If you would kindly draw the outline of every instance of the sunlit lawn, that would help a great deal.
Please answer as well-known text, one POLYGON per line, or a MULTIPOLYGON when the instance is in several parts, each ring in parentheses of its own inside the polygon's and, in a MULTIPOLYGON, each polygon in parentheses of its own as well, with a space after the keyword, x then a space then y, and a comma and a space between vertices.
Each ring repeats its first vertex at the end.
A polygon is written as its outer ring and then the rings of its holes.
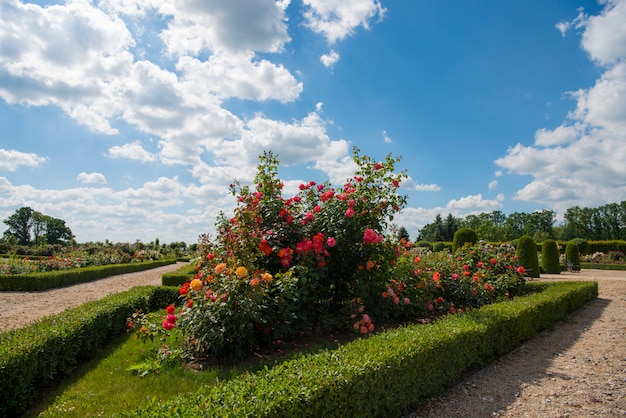
MULTIPOLYGON (((194 393, 200 386, 213 384, 237 375, 245 371, 253 371, 297 355, 325 348, 335 348, 340 342, 330 334, 322 340, 311 343, 293 343, 283 346, 284 350, 272 350, 268 353, 258 354, 251 360, 232 366, 205 366, 201 372, 189 367, 168 366, 142 377, 127 369, 131 366, 143 362, 153 350, 163 342, 158 341, 145 343, 128 335, 119 338, 105 349, 98 356, 82 366, 63 381, 37 405, 26 412, 25 417, 76 417, 109 416, 114 413, 133 409, 146 404, 152 399, 164 400, 171 399, 185 393, 194 393)), ((353 334, 340 337, 344 341, 354 338, 353 334)))

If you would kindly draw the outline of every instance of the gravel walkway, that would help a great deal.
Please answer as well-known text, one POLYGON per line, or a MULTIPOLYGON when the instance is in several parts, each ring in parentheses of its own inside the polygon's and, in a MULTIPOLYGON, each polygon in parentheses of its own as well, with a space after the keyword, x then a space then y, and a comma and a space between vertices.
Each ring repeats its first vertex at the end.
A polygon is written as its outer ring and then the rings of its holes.
POLYGON ((161 285, 161 276, 165 273, 176 270, 186 263, 178 263, 139 272, 123 274, 63 288, 37 292, 0 292, 0 332, 20 327, 40 318, 61 312, 66 309, 76 307, 88 301, 100 299, 109 294, 125 291, 135 286, 152 285, 161 285))

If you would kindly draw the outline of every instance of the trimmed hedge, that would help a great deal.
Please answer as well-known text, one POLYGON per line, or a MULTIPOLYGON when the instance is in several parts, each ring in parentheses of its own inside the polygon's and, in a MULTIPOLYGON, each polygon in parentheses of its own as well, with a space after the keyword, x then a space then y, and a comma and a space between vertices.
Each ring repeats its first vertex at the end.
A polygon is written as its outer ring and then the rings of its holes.
POLYGON ((614 270, 625 271, 626 269, 626 264, 610 264, 590 263, 581 263, 581 268, 584 269, 591 269, 610 270, 614 270))
POLYGON ((196 273, 196 264, 190 264, 183 266, 175 271, 168 273, 162 274, 162 286, 180 286, 185 282, 193 279, 196 273))
POLYGON ((68 270, 61 270, 38 273, 7 275, 0 275, 0 291, 39 291, 64 287, 72 285, 91 281, 115 275, 142 271, 175 263, 177 259, 163 259, 159 260, 149 261, 138 263, 114 264, 99 266, 92 266, 68 270))
POLYGON ((440 393, 447 387, 457 382, 467 370, 483 366, 562 319, 598 295, 598 282, 557 282, 553 283, 532 283, 542 291, 510 301, 482 307, 464 314, 448 316, 428 325, 412 325, 382 333, 344 345, 336 350, 328 350, 286 362, 254 374, 246 374, 218 385, 202 387, 194 396, 185 395, 168 402, 153 401, 145 407, 117 416, 144 417, 333 417, 398 416, 412 411, 425 400, 440 393))
POLYGON ((21 328, 0 333, 0 417, 17 416, 25 410, 41 388, 54 378, 67 372, 79 363, 93 356, 99 348, 126 331, 128 317, 138 310, 148 312, 164 308, 178 297, 177 288, 160 288, 151 286, 133 287, 128 291, 110 295, 100 300, 88 302, 76 308, 66 310, 59 314, 50 316, 21 328))

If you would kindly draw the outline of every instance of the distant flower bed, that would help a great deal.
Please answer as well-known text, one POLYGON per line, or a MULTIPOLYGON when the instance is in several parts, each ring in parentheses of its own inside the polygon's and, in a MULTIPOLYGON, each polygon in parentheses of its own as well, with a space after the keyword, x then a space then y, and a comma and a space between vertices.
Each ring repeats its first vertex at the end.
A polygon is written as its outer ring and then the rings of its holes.
POLYGON ((593 254, 583 255, 581 257, 581 261, 586 263, 603 264, 626 264, 626 256, 624 252, 615 250, 613 251, 609 251, 606 253, 601 252, 597 252, 593 254))
POLYGON ((131 245, 123 244, 118 245, 102 246, 70 247, 57 255, 45 257, 12 257, 0 259, 0 274, 27 274, 31 273, 73 269, 90 266, 94 266, 131 263, 155 260, 162 258, 159 252, 152 250, 134 250, 131 245))

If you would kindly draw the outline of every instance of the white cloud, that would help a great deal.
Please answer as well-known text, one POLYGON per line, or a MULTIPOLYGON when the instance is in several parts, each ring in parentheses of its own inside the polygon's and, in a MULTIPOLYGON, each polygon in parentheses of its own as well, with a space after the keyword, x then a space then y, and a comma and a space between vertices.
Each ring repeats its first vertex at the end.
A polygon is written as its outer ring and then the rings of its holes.
POLYGON ((383 131, 383 139, 385 143, 391 143, 392 141, 391 137, 387 134, 387 131, 383 131))
POLYGON ((175 2, 160 2, 159 9, 161 13, 172 17, 161 36, 170 53, 178 55, 197 55, 204 50, 219 51, 250 51, 279 52, 290 39, 287 29, 285 11, 290 1, 260 0, 235 0, 215 2, 206 2, 195 0, 179 0, 175 2))
POLYGON ((591 56, 594 60, 603 65, 610 65, 626 58, 626 24, 626 1, 622 0, 604 0, 605 6, 601 14, 597 16, 588 17, 584 22, 585 28, 582 38, 582 46, 591 56))
POLYGON ((531 176, 532 180, 518 191, 513 198, 519 200, 540 202, 558 211, 564 211, 574 205, 593 207, 626 199, 626 97, 626 25, 626 0, 607 0, 601 15, 590 17, 581 14, 571 25, 583 29, 582 46, 597 64, 603 66, 604 72, 592 87, 569 93, 577 102, 575 109, 568 114, 568 119, 555 129, 539 129, 536 133, 534 146, 517 145, 510 148, 505 156, 496 160, 496 164, 512 173, 531 176))
POLYGON ((423 184, 417 183, 410 177, 412 176, 408 176, 402 181, 401 186, 403 188, 409 190, 421 192, 436 192, 441 190, 440 186, 436 184, 423 184))
POLYGON ((295 100, 303 90, 303 85, 295 79, 291 73, 281 65, 276 65, 266 60, 255 61, 253 52, 233 54, 219 52, 214 54, 207 60, 203 61, 190 57, 181 57, 176 67, 183 73, 182 83, 191 83, 195 89, 213 94, 220 99, 235 98, 258 101, 273 100, 287 102, 295 100))
POLYGON ((15 171, 21 166, 37 167, 45 162, 46 158, 38 156, 37 154, 31 153, 25 153, 15 150, 0 149, 0 170, 15 171))
POLYGON ((464 196, 457 200, 450 200, 445 206, 441 206, 429 208, 417 207, 412 207, 404 208, 394 219, 394 223, 400 226, 404 226, 409 232, 411 237, 415 238, 422 227, 427 224, 431 223, 438 214, 445 216, 449 213, 458 218, 461 218, 471 214, 490 212, 501 209, 504 201, 504 197, 501 193, 493 200, 483 198, 481 194, 464 196))
POLYGON ((332 50, 327 54, 323 54, 320 58, 320 60, 324 66, 328 67, 332 67, 339 61, 340 57, 340 56, 336 51, 332 50))
POLYGON ((306 21, 306 25, 314 31, 325 36, 329 44, 333 44, 353 34, 356 28, 362 27, 369 30, 370 21, 375 19, 382 20, 386 11, 382 6, 378 0, 344 0, 340 1, 324 0, 304 0, 304 4, 310 8, 304 14, 306 21))
POLYGON ((553 130, 549 130, 544 128, 538 130, 535 135, 535 145, 540 146, 550 146, 566 144, 574 142, 580 135, 580 127, 575 126, 562 125, 553 130))
POLYGON ((82 172, 77 176, 77 180, 84 184, 106 184, 106 177, 101 173, 94 172, 90 173, 82 172))
POLYGON ((137 160, 143 163, 147 162, 151 162, 156 160, 156 156, 144 149, 141 145, 139 141, 134 142, 125 144, 121 146, 114 146, 109 149, 108 156, 112 158, 124 158, 128 159, 137 160))
POLYGON ((491 191, 496 189, 498 185, 498 181, 496 180, 492 180, 488 185, 488 190, 491 191))
POLYGON ((24 4, 16 0, 7 0, 0 3, 0 13, 3 17, 3 23, 0 27, 0 43, 3 47, 0 53, 0 95, 9 103, 20 103, 39 106, 52 104, 58 106, 74 119, 95 131, 113 135, 118 131, 110 126, 109 120, 118 110, 114 100, 117 93, 117 82, 124 72, 124 68, 132 63, 132 56, 127 50, 134 42, 123 21, 115 16, 108 15, 86 2, 70 2, 64 5, 54 5, 43 8, 33 4, 24 4))

